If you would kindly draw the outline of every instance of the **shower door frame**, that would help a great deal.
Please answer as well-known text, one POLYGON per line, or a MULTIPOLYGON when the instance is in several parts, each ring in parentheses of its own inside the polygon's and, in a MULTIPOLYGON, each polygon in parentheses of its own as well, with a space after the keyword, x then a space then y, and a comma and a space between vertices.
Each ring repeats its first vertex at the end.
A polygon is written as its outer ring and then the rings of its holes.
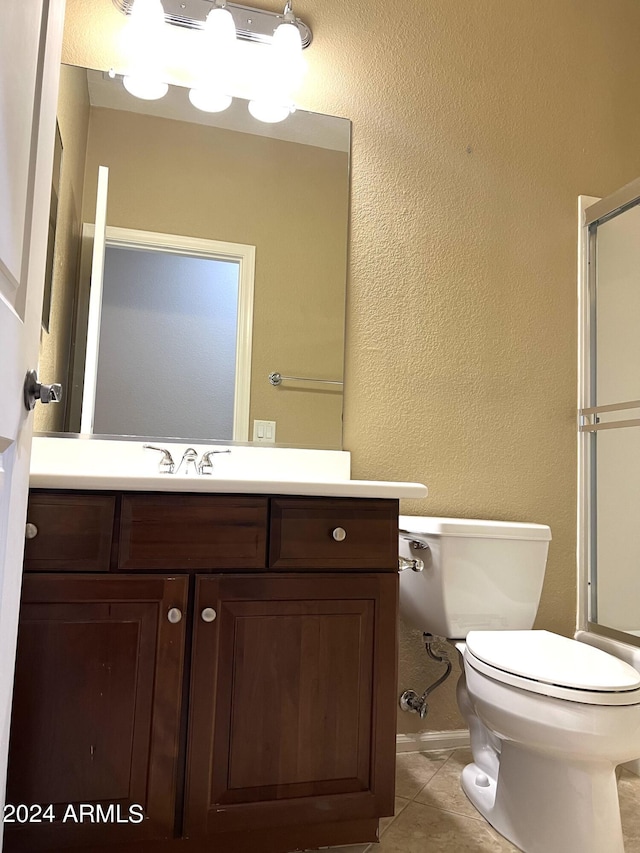
MULTIPOLYGON (((577 630, 591 632, 620 641, 629 645, 640 646, 640 637, 593 622, 590 615, 597 610, 597 588, 593 578, 594 556, 596 552, 595 441, 598 420, 594 397, 595 391, 595 362, 594 353, 595 319, 596 243, 596 227, 632 207, 640 203, 640 177, 605 198, 580 196, 578 200, 579 225, 578 232, 578 389, 577 422, 578 451, 577 556, 577 630)), ((620 404, 615 410, 622 411, 625 404, 620 404)), ((614 408, 603 406, 601 411, 614 408)))

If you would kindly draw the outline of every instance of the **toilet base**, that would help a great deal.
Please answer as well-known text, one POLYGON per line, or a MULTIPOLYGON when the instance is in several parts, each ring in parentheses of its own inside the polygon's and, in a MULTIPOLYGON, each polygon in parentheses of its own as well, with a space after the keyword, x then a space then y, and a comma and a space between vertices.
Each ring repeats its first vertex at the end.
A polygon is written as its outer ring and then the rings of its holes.
POLYGON ((615 768, 612 764, 601 762, 572 763, 559 761, 556 757, 523 748, 521 744, 503 740, 501 744, 497 776, 489 775, 474 762, 463 769, 461 781, 464 792, 475 807, 498 832, 526 853, 620 853, 624 853, 615 768))

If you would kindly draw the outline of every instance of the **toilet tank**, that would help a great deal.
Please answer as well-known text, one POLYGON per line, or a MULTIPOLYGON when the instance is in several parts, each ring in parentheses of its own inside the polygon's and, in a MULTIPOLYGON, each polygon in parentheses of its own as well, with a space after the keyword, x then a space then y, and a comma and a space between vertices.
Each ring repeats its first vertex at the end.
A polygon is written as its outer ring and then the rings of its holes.
POLYGON ((470 630, 530 629, 533 625, 541 593, 551 532, 547 525, 467 519, 418 516, 400 516, 399 523, 400 530, 399 555, 410 560, 421 559, 424 563, 424 571, 418 572, 408 569, 400 571, 400 613, 407 622, 424 632, 453 639, 464 639, 470 630))

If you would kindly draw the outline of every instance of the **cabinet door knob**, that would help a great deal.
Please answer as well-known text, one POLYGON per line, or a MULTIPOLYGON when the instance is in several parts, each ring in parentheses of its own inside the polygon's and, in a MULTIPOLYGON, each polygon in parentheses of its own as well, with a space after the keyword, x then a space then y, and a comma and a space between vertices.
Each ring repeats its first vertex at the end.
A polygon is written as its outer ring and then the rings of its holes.
POLYGON ((211 607, 207 607, 202 610, 201 617, 203 621, 209 623, 215 620, 217 615, 215 610, 211 607))
POLYGON ((167 618, 170 623, 175 624, 179 623, 182 619, 182 611, 178 608, 174 607, 168 610, 167 618))
POLYGON ((27 521, 25 529, 25 537, 27 540, 34 539, 38 534, 38 529, 36 525, 27 521))
POLYGON ((338 527, 333 530, 332 535, 335 541, 343 541, 346 537, 346 533, 345 529, 341 527, 338 527))

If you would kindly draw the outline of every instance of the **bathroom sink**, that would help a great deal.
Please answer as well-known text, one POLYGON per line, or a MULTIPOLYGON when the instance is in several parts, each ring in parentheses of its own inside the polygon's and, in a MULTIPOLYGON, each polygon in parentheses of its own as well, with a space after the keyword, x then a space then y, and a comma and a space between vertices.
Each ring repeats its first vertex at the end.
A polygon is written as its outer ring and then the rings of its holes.
POLYGON ((350 476, 350 452, 335 451, 244 445, 231 446, 193 443, 153 442, 154 447, 168 448, 174 463, 174 473, 167 473, 168 464, 161 466, 162 454, 143 448, 146 442, 77 437, 35 436, 33 440, 29 485, 33 488, 86 489, 128 489, 140 491, 258 493, 395 498, 427 496, 427 489, 423 484, 352 480, 350 476), (217 451, 212 457, 211 474, 198 473, 197 466, 207 451, 217 451), (179 464, 191 447, 196 458, 183 465, 179 464))

